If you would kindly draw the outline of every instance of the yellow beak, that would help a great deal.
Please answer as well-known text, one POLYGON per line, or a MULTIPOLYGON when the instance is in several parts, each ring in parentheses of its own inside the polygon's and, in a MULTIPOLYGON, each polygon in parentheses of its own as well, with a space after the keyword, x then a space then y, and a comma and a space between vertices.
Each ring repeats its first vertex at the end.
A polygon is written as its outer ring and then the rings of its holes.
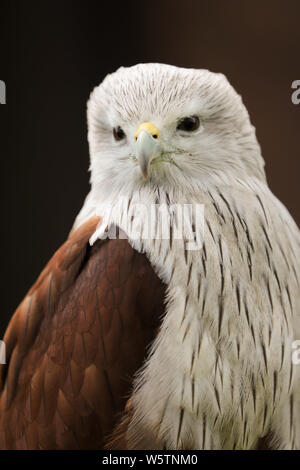
POLYGON ((136 147, 135 152, 143 175, 146 180, 148 180, 151 161, 162 153, 162 149, 158 141, 159 133, 158 129, 150 122, 143 122, 138 128, 135 135, 136 147))
POLYGON ((135 135, 135 140, 137 140, 140 133, 143 130, 147 131, 153 138, 157 139, 159 135, 159 131, 158 130, 152 123, 148 122, 143 122, 138 128, 135 135))

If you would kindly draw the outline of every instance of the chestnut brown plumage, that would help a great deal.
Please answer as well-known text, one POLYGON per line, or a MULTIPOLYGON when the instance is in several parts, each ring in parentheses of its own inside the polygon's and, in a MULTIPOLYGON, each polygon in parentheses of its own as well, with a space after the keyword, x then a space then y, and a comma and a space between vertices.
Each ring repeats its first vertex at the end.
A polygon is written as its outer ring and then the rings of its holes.
POLYGON ((7 350, 7 365, 1 365, 0 394, 0 449, 101 449, 109 438, 124 409, 131 390, 133 375, 141 367, 147 347, 155 337, 163 311, 164 286, 155 273, 145 256, 135 251, 125 239, 99 240, 90 248, 88 241, 100 219, 94 217, 72 234, 66 242, 54 255, 15 313, 7 329, 4 339, 7 350))

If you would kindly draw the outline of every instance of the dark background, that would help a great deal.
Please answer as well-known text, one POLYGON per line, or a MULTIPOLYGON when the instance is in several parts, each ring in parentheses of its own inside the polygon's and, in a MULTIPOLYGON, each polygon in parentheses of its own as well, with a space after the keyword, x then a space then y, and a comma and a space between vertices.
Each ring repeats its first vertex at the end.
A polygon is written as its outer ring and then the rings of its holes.
POLYGON ((106 2, 102 1, 32 1, 0 0, 0 79, 5 81, 7 86, 7 104, 0 107, 0 131, 2 214, 1 287, 0 336, 11 315, 52 254, 65 239, 89 189, 88 156, 85 108, 90 91, 110 72, 122 65, 126 66, 141 62, 163 62, 186 67, 205 68, 226 74, 229 80, 243 97, 257 131, 264 155, 269 183, 274 193, 283 201, 299 224, 300 220, 299 200, 300 138, 299 133, 300 107, 291 103, 291 82, 300 78, 300 2, 296 0, 275 1, 239 0, 215 1, 180 0, 106 2))

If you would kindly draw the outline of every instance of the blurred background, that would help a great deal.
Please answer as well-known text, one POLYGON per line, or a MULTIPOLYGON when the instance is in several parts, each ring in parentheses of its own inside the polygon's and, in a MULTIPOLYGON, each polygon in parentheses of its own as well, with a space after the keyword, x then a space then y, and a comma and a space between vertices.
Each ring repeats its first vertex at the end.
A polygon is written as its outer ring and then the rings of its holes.
POLYGON ((127 66, 142 62, 163 62, 185 67, 204 68, 224 73, 243 98, 257 132, 265 160, 269 184, 273 192, 282 200, 299 224, 300 107, 291 102, 291 85, 294 80, 300 80, 300 2, 296 0, 264 2, 255 0, 239 1, 164 0, 115 2, 55 0, 34 1, 0 0, 0 79, 7 83, 7 104, 0 106, 0 135, 2 210, 1 294, 0 338, 11 315, 53 253, 65 239, 89 189, 88 154, 86 123, 86 102, 93 87, 99 84, 106 75, 122 65, 127 66))

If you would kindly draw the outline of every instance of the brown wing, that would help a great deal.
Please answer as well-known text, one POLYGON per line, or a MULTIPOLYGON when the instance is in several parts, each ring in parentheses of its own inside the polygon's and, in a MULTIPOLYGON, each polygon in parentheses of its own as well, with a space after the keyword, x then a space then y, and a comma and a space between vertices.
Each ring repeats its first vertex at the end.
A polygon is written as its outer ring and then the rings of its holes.
POLYGON ((101 449, 120 417, 130 394, 133 375, 141 367, 148 345, 154 338, 162 316, 165 287, 154 272, 146 257, 132 249, 126 239, 99 241, 91 248, 87 242, 100 219, 93 218, 71 235, 65 244, 57 251, 15 313, 4 336, 8 364, 0 366, 0 449, 101 449))

